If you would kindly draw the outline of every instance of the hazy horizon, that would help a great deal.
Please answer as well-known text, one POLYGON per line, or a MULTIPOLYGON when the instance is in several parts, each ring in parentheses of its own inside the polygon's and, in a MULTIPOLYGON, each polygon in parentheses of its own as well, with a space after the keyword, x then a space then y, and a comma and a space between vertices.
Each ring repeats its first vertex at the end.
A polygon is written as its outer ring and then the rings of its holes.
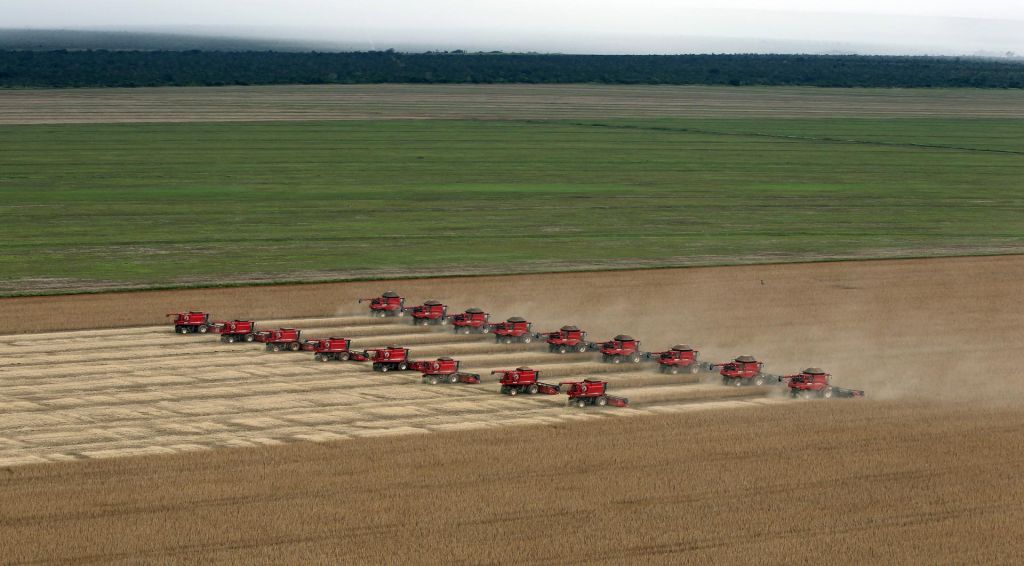
POLYGON ((990 0, 968 4, 949 0, 919 1, 841 0, 829 3, 830 11, 821 11, 812 0, 723 0, 710 7, 704 3, 687 1, 635 0, 627 4, 573 0, 522 0, 493 5, 465 0, 426 2, 394 0, 386 6, 370 8, 349 1, 299 0, 288 3, 246 2, 243 9, 230 0, 157 0, 141 4, 76 2, 68 0, 7 1, 0 8, 0 26, 8 29, 149 32, 288 42, 325 50, 375 50, 391 48, 410 51, 447 50, 628 54, 715 53, 828 53, 917 55, 974 55, 1003 56, 1024 53, 1024 3, 990 0))

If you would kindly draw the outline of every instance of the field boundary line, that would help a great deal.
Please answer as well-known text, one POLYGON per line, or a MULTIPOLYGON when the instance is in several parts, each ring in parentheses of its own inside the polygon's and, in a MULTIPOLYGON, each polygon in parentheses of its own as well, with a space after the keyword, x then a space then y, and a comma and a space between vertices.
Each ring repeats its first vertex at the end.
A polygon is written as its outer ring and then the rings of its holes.
MULTIPOLYGON (((934 144, 887 142, 856 139, 778 134, 763 132, 745 132, 712 130, 699 128, 660 126, 646 126, 623 124, 613 124, 598 122, 566 121, 561 123, 574 126, 616 129, 672 132, 727 136, 750 137, 758 137, 785 140, 830 143, 880 146, 887 147, 900 147, 914 149, 937 149, 953 151, 963 151, 1018 155, 1024 155, 1024 151, 934 144)), ((520 120, 525 123, 552 123, 552 120, 520 120)))

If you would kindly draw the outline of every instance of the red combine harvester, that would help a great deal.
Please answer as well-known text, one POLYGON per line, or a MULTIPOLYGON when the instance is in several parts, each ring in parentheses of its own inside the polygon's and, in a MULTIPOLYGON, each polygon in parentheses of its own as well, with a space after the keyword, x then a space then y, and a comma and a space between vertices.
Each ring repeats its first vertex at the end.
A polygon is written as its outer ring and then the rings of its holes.
POLYGON ((484 312, 482 309, 474 307, 468 309, 463 313, 456 314, 450 318, 455 334, 464 334, 477 333, 484 334, 489 333, 491 329, 489 322, 489 313, 484 312))
POLYGON ((662 352, 651 353, 650 356, 655 358, 659 366, 659 372, 664 373, 677 374, 681 372, 694 374, 699 372, 703 366, 699 360, 699 352, 688 345, 679 344, 674 346, 669 350, 662 352))
POLYGON ((492 370, 491 375, 500 374, 501 393, 515 396, 520 393, 535 394, 539 393, 551 395, 555 395, 561 392, 560 385, 547 384, 539 381, 540 371, 525 367, 521 367, 513 370, 492 370))
POLYGON ((301 335, 301 330, 290 328, 279 329, 257 332, 254 341, 264 343, 267 351, 279 352, 285 350, 298 351, 302 348, 301 335))
POLYGON ((567 391, 568 397, 568 405, 582 407, 589 405, 603 406, 608 405, 619 407, 624 407, 628 405, 628 399, 622 397, 618 397, 607 395, 607 389, 608 383, 605 381, 588 379, 581 381, 571 381, 561 382, 560 385, 566 385, 570 387, 567 391))
POLYGON ((602 355, 602 361, 613 363, 622 363, 624 360, 632 363, 639 363, 648 356, 639 350, 641 342, 630 336, 622 334, 616 336, 611 340, 599 344, 600 351, 602 355))
POLYGON ((834 397, 839 398, 861 398, 865 396, 864 390, 858 390, 835 387, 830 384, 831 375, 819 368, 806 368, 802 373, 780 377, 779 381, 787 382, 791 398, 802 397, 806 399, 815 398, 829 399, 834 397))
POLYGON ((562 327, 556 331, 538 334, 538 338, 543 338, 548 345, 549 351, 564 354, 570 352, 584 353, 593 350, 597 345, 586 340, 586 332, 575 326, 568 325, 562 327))
POLYGON ((256 328, 256 323, 252 321, 233 320, 214 323, 216 330, 221 336, 221 341, 230 343, 239 342, 252 342, 255 340, 256 328))
POLYGON ((530 343, 534 340, 534 335, 531 330, 532 324, 521 317, 511 317, 504 322, 492 324, 491 330, 495 335, 495 342, 510 344, 514 342, 525 343, 530 343))
POLYGON ((442 325, 447 324, 448 320, 447 313, 447 306, 436 300, 428 300, 421 305, 412 308, 411 313, 413 325, 420 325, 424 326, 431 325, 442 325))
POLYGON ((366 301, 370 302, 369 308, 372 316, 378 317, 397 316, 404 316, 405 312, 404 302, 404 298, 392 291, 388 291, 376 298, 369 298, 359 299, 359 303, 366 301))
POLYGON ((433 361, 418 361, 410 362, 409 369, 422 372, 422 382, 431 384, 446 383, 466 383, 473 384, 480 383, 481 379, 479 374, 463 372, 459 371, 460 362, 449 357, 441 357, 433 361))
POLYGON ((777 381, 778 376, 767 374, 762 371, 763 363, 756 360, 753 356, 742 355, 729 362, 711 364, 709 370, 719 366, 723 384, 736 386, 751 385, 761 386, 773 381, 777 381))
MULTIPOLYGON (((409 349, 395 345, 391 345, 384 348, 372 349, 366 351, 364 354, 366 360, 373 362, 373 371, 387 372, 392 370, 401 371, 405 371, 410 369, 409 356, 409 349)), ((357 359, 354 355, 351 359, 357 359)))
POLYGON ((342 361, 346 361, 350 359, 363 358, 357 361, 366 361, 367 358, 359 353, 351 352, 351 342, 349 339, 337 337, 332 337, 328 338, 320 339, 306 341, 302 346, 302 350, 314 352, 314 360, 322 362, 326 362, 334 360, 342 361))
POLYGON ((181 334, 196 333, 205 334, 211 329, 212 325, 209 320, 209 314, 205 312, 191 311, 184 313, 172 313, 165 315, 168 317, 175 317, 174 324, 175 332, 181 334))

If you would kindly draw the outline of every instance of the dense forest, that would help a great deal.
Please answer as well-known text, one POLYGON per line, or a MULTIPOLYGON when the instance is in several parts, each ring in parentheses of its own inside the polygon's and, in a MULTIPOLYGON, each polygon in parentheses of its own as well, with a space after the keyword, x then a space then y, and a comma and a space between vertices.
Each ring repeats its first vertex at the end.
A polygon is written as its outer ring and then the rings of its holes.
POLYGON ((945 87, 1024 88, 1024 62, 986 59, 943 57, 770 55, 586 55, 478 53, 403 53, 388 51, 334 53, 255 51, 110 51, 106 50, 50 51, 0 50, 0 87, 116 87, 218 85, 395 83, 566 83, 750 85, 802 85, 828 87, 945 87))

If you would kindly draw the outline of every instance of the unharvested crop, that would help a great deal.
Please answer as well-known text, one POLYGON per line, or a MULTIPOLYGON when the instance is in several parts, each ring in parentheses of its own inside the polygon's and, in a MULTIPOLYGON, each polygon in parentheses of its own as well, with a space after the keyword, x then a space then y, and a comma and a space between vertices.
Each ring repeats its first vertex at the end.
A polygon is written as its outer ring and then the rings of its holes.
POLYGON ((980 411, 973 407, 870 401, 860 404, 804 404, 747 411, 705 411, 626 419, 613 418, 536 426, 284 446, 12 468, 0 476, 5 497, 0 516, 5 561, 110 561, 273 563, 530 563, 537 564, 710 563, 807 564, 838 563, 1019 563, 1024 525, 1024 482, 1020 474, 1024 414, 1018 410, 980 411))

